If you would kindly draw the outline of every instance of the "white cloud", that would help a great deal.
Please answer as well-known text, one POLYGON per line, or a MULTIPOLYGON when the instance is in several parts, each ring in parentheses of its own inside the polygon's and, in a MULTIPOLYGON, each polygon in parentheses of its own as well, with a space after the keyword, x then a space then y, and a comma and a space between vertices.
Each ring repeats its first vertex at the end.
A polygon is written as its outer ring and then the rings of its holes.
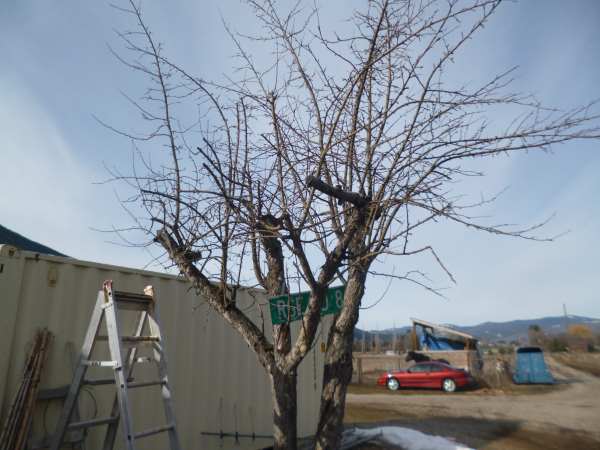
POLYGON ((83 153, 71 147, 64 132, 25 86, 13 78, 0 78, 0 133, 2 137, 0 191, 0 223, 19 233, 77 258, 137 267, 142 266, 152 258, 138 249, 117 247, 106 241, 118 241, 118 237, 95 232, 92 228, 106 228, 119 223, 129 223, 120 209, 110 186, 97 186, 92 183, 107 177, 102 167, 90 167, 77 157, 83 153))
POLYGON ((3 169, 0 185, 3 194, 0 198, 0 208, 2 212, 2 222, 9 226, 18 226, 17 231, 47 242, 53 242, 52 236, 66 226, 76 226, 80 221, 78 210, 85 200, 91 174, 74 158, 73 153, 65 139, 50 117, 22 84, 9 78, 0 79, 0 134, 3 140, 1 161, 3 169))

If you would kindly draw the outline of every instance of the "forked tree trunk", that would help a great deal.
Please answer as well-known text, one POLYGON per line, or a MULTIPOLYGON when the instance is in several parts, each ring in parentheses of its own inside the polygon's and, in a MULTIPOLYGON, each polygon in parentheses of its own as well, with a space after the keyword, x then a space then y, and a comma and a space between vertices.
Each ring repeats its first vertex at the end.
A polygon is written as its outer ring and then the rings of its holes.
POLYGON ((367 270, 362 268, 354 268, 350 270, 344 298, 344 307, 332 326, 329 334, 326 353, 321 400, 320 414, 316 439, 316 450, 333 450, 339 448, 344 416, 346 392, 352 376, 352 355, 353 331, 358 319, 358 307, 364 293, 364 287, 367 270))
POLYGON ((273 404, 274 442, 273 450, 296 450, 297 446, 297 377, 295 370, 291 373, 285 373, 274 367, 270 375, 273 404))

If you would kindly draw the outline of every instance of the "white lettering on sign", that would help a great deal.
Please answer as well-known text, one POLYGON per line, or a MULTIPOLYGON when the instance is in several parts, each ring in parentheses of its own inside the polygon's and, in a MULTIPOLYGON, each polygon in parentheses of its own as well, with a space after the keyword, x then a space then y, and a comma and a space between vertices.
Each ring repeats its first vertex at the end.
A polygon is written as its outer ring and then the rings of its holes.
MULTIPOLYGON (((294 295, 274 297, 269 300, 272 321, 274 325, 301 319, 305 309, 308 304, 310 297, 310 292, 305 292, 294 295)), ((334 314, 340 311, 343 305, 344 295, 344 286, 339 286, 328 290, 323 301, 320 311, 320 315, 334 314)))
POLYGON ((342 290, 339 289, 335 291, 335 297, 336 304, 338 309, 341 309, 343 305, 343 294, 342 290))
POLYGON ((283 320, 287 319, 287 304, 286 300, 282 299, 277 301, 277 309, 279 317, 283 320))

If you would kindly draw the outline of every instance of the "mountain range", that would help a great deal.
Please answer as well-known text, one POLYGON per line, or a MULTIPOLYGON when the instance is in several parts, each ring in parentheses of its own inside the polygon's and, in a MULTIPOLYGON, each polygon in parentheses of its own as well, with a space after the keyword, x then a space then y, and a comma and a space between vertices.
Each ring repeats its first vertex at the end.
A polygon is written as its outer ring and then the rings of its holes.
MULTIPOLYGON (((469 326, 464 326, 449 324, 443 324, 444 326, 470 334, 485 342, 512 341, 522 341, 527 339, 528 334, 528 330, 531 325, 538 325, 545 334, 552 335, 563 333, 567 331, 568 326, 576 324, 582 324, 587 325, 593 332, 600 332, 600 319, 573 315, 566 316, 545 317, 541 318, 516 320, 503 322, 493 322, 489 321, 477 325, 469 326)), ((374 330, 367 330, 355 329, 355 340, 362 340, 364 333, 367 340, 376 334, 385 342, 393 337, 394 334, 400 336, 410 331, 411 326, 405 326, 394 329, 374 330)))

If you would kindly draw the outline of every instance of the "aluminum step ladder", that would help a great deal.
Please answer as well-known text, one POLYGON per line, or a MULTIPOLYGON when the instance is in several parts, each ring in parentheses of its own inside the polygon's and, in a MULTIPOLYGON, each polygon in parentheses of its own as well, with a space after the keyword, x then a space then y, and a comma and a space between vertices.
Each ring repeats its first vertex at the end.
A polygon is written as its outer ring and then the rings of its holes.
POLYGON ((56 430, 51 441, 50 450, 59 450, 64 443, 66 432, 85 429, 96 426, 107 425, 104 442, 103 450, 113 450, 119 422, 122 426, 126 450, 136 450, 135 440, 161 433, 167 432, 171 450, 181 450, 177 433, 171 393, 167 373, 167 366, 160 329, 158 325, 155 296, 151 286, 146 287, 143 294, 113 291, 112 281, 106 281, 99 292, 75 371, 56 430), (131 407, 128 395, 129 389, 149 387, 160 386, 166 421, 166 425, 138 432, 134 432, 131 415, 131 407), (79 421, 73 421, 78 398, 82 385, 97 385, 115 384, 116 392, 111 413, 108 417, 79 421), (158 368, 158 379, 154 381, 135 382, 132 377, 135 364, 155 361, 158 368), (119 313, 123 310, 135 311, 139 313, 134 334, 130 336, 122 336, 118 326, 119 313), (112 368, 115 378, 88 380, 84 378, 89 367, 103 367, 112 368), (108 341, 110 360, 90 360, 96 342, 101 340, 108 341), (138 347, 142 345, 150 345, 153 350, 153 357, 138 357, 138 347), (98 335, 103 317, 106 325, 107 335, 98 335), (151 335, 142 335, 147 324, 151 335))

